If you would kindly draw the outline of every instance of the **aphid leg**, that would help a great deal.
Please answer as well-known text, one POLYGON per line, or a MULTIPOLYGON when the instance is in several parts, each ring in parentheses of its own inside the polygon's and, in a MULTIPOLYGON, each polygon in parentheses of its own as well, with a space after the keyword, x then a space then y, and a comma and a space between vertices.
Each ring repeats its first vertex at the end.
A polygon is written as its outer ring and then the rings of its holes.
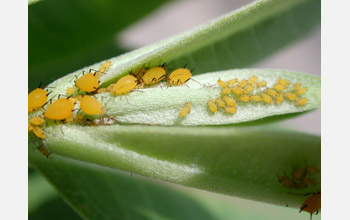
POLYGON ((192 78, 187 79, 190 80, 190 79, 194 81, 200 85, 202 86, 202 84, 192 78))

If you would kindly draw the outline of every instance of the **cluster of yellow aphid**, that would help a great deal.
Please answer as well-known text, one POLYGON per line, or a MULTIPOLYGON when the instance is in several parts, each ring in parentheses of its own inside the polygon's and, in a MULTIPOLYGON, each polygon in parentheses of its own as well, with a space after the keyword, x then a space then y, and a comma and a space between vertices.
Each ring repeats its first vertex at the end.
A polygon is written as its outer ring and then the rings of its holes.
MULTIPOLYGON (((316 184, 316 180, 312 178, 319 170, 316 166, 310 166, 303 169, 301 168, 294 168, 290 175, 288 175, 278 176, 278 181, 285 187, 289 189, 304 189, 308 187, 310 185, 314 185, 316 184)), ((315 193, 308 193, 304 195, 312 195, 305 199, 305 200, 301 206, 299 212, 304 211, 309 212, 312 217, 313 212, 314 213, 318 214, 318 212, 321 208, 321 194, 322 193, 319 192, 315 193)))
POLYGON ((237 102, 248 103, 258 102, 262 102, 268 104, 277 103, 275 104, 280 104, 284 101, 284 97, 291 101, 296 101, 296 106, 302 106, 307 103, 308 99, 303 97, 298 97, 307 91, 307 87, 301 87, 301 83, 295 83, 292 89, 290 87, 290 82, 284 79, 279 79, 277 83, 274 84, 272 88, 267 87, 267 81, 258 81, 258 76, 251 76, 248 80, 244 79, 240 81, 236 78, 226 81, 219 79, 217 82, 221 89, 221 96, 213 100, 208 100, 208 106, 211 112, 216 113, 220 107, 227 113, 232 114, 236 113, 237 107, 237 102))
MULTIPOLYGON (((141 68, 132 73, 121 78, 115 83, 111 84, 106 88, 99 88, 99 77, 107 71, 111 65, 111 61, 106 61, 97 71, 86 73, 79 77, 75 82, 75 86, 67 89, 66 94, 69 97, 63 98, 59 98, 48 106, 42 116, 31 117, 29 120, 28 130, 33 132, 37 137, 43 139, 45 136, 44 132, 40 126, 45 122, 45 119, 57 121, 57 120, 66 122, 64 123, 81 122, 84 120, 85 125, 86 123, 90 119, 83 116, 92 116, 101 115, 99 119, 94 119, 92 125, 97 124, 102 124, 106 125, 115 123, 113 116, 107 117, 102 116, 105 112, 102 105, 92 94, 108 92, 114 95, 121 95, 126 94, 135 89, 143 88, 146 86, 152 85, 161 81, 164 79, 171 85, 179 85, 184 83, 192 77, 191 71, 185 68, 180 68, 173 71, 169 74, 167 73, 167 69, 164 64, 162 66, 150 68, 141 68), (79 101, 81 107, 77 110, 84 112, 74 115, 73 113, 75 105, 79 101)), ((45 89, 38 88, 29 93, 28 98, 28 112, 33 112, 41 108, 47 103, 48 93, 45 89)))

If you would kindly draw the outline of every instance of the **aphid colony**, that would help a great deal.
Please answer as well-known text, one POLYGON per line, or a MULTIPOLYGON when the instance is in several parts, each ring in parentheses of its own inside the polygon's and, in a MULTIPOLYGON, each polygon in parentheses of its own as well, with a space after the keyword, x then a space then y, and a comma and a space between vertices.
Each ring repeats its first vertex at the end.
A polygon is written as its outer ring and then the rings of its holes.
MULTIPOLYGON (((30 118, 28 130, 33 132, 37 137, 42 139, 46 136, 41 126, 46 122, 51 121, 61 121, 65 123, 77 123, 81 125, 107 125, 115 123, 113 117, 104 115, 105 110, 101 102, 94 97, 95 94, 108 92, 116 96, 126 95, 136 89, 139 89, 156 84, 164 80, 171 86, 175 86, 183 84, 192 78, 192 71, 184 67, 176 69, 167 74, 168 68, 165 64, 160 66, 149 68, 143 67, 127 75, 120 78, 119 80, 105 88, 100 88, 100 82, 99 77, 103 75, 109 69, 111 62, 107 61, 97 70, 91 70, 87 73, 82 75, 75 80, 75 86, 67 89, 64 97, 60 95, 56 100, 52 102, 52 98, 48 101, 48 97, 49 93, 44 89, 38 88, 29 93, 28 98, 28 112, 34 112, 41 108, 45 110, 42 116, 38 116, 30 118), (40 123, 32 121, 37 117, 41 118, 40 123), (80 106, 76 109, 76 104, 79 100, 80 106), (46 109, 42 107, 49 103, 46 109), (77 110, 76 114, 72 113, 77 110), (98 120, 96 116, 100 116, 98 120)), ((236 78, 226 81, 220 80, 216 81, 221 89, 221 96, 207 102, 209 111, 214 113, 222 109, 224 111, 229 114, 235 114, 240 103, 247 103, 262 102, 266 104, 281 104, 285 99, 291 101, 296 102, 296 106, 303 106, 308 102, 307 98, 299 97, 307 91, 307 87, 302 87, 300 83, 295 83, 291 90, 290 82, 284 79, 280 79, 274 84, 273 88, 269 88, 266 81, 258 81, 258 76, 253 76, 248 79, 239 80, 236 78)), ((192 102, 187 102, 179 111, 178 117, 185 117, 191 112, 192 102)))
POLYGON ((288 175, 278 176, 278 181, 285 187, 289 189, 304 189, 311 185, 315 185, 316 183, 315 179, 312 177, 319 171, 317 167, 318 166, 309 166, 311 167, 301 168, 296 168, 288 175))
MULTIPOLYGON (((67 97, 59 97, 53 102, 49 100, 50 104, 44 109, 43 106, 48 103, 47 99, 49 94, 45 89, 37 88, 28 94, 28 112, 34 112, 40 108, 45 110, 42 116, 37 116, 29 118, 28 130, 33 132, 35 136, 41 139, 45 138, 44 132, 41 126, 49 120, 55 121, 61 121, 67 123, 79 123, 82 125, 109 125, 115 122, 113 116, 104 116, 104 109, 101 103, 92 95, 99 93, 109 92, 114 95, 124 95, 136 89, 144 88, 145 86, 149 86, 159 82, 165 79, 170 86, 175 85, 180 85, 188 81, 192 77, 192 73, 189 69, 183 68, 176 69, 169 74, 167 72, 167 68, 164 63, 162 66, 150 68, 141 68, 132 73, 121 78, 115 83, 111 84, 106 88, 99 88, 99 77, 105 73, 109 68, 112 62, 106 61, 99 69, 92 72, 92 70, 76 79, 75 86, 67 89, 66 92, 67 97), (80 108, 75 109, 75 104, 80 101, 80 108), (78 109, 78 113, 74 116, 73 111, 78 109), (98 118, 93 116, 101 116, 98 118)), ((184 108, 180 111, 179 116, 184 118, 191 110, 191 104, 189 101, 184 108)))
POLYGON ((273 86, 273 88, 269 88, 266 81, 258 81, 258 76, 253 76, 248 79, 244 79, 240 80, 240 81, 236 78, 226 81, 220 80, 222 79, 217 80, 217 83, 221 89, 221 96, 213 100, 208 100, 207 104, 210 111, 214 113, 221 109, 225 112, 231 114, 236 113, 238 103, 257 103, 274 104, 272 103, 280 104, 285 101, 290 101, 295 102, 296 106, 301 106, 305 105, 308 101, 308 99, 304 97, 299 97, 307 91, 307 88, 301 86, 301 83, 296 83, 292 86, 290 86, 290 82, 288 80, 280 78, 273 86))

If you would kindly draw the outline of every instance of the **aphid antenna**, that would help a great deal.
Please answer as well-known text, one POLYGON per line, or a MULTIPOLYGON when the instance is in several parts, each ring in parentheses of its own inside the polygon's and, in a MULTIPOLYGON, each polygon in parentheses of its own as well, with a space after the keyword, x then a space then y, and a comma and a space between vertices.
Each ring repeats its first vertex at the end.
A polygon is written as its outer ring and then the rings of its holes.
POLYGON ((196 68, 193 68, 193 69, 189 71, 192 73, 194 72, 196 68))
POLYGON ((163 69, 166 64, 166 62, 164 62, 161 66, 163 69))
POLYGON ((42 81, 40 81, 38 88, 41 88, 42 84, 42 81))
POLYGON ((188 64, 186 63, 183 68, 186 68, 188 64))

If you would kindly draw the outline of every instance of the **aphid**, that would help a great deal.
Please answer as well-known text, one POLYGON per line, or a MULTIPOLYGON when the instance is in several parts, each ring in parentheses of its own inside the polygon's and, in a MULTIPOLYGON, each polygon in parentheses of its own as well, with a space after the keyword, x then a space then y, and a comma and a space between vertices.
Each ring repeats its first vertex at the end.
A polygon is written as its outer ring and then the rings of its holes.
POLYGON ((233 98, 228 96, 224 96, 223 99, 229 106, 235 107, 237 103, 236 102, 233 98))
POLYGON ((279 182, 282 183, 285 187, 289 188, 289 189, 294 187, 294 185, 293 181, 289 178, 285 176, 282 176, 278 177, 279 182))
POLYGON ((254 90, 254 89, 253 85, 249 84, 248 84, 245 89, 244 93, 248 94, 254 90))
POLYGON ((33 117, 29 119, 29 123, 33 125, 40 125, 44 123, 45 122, 44 118, 43 118, 39 116, 35 116, 37 117, 33 117))
POLYGON ((112 92, 115 95, 120 95, 128 93, 133 90, 136 86, 137 84, 137 80, 134 76, 130 75, 127 75, 118 80, 118 82, 113 85, 112 92))
POLYGON ((312 216, 312 214, 316 212, 317 215, 318 213, 321 208, 321 193, 319 192, 313 194, 307 198, 306 199, 301 206, 299 212, 304 211, 309 212, 310 214, 310 220, 311 220, 312 216))
POLYGON ((278 83, 283 85, 286 86, 287 86, 291 83, 289 81, 281 78, 278 80, 278 83))
MULTIPOLYGON (((166 71, 164 67, 154 67, 150 69, 142 76, 140 82, 146 85, 151 85, 156 83, 160 81, 166 77, 166 71)), ((136 79, 135 76, 134 78, 136 79)))
POLYGON ((77 122, 83 120, 84 117, 83 114, 76 114, 76 115, 73 120, 73 122, 77 122))
POLYGON ((48 158, 49 157, 51 153, 44 147, 41 145, 40 144, 37 148, 39 151, 41 153, 48 158))
POLYGON ((297 106, 301 106, 305 105, 308 101, 308 99, 306 98, 299 98, 301 99, 297 100, 296 104, 297 106))
POLYGON ((243 88, 239 87, 232 87, 231 89, 233 93, 237 94, 238 95, 244 94, 245 90, 243 88))
POLYGON ((192 75, 191 71, 189 69, 183 68, 179 68, 170 73, 168 77, 166 78, 167 82, 171 85, 178 85, 182 84, 186 82, 190 79, 191 79, 192 75))
POLYGON ((278 84, 274 84, 274 88, 278 91, 282 91, 286 89, 285 85, 284 85, 277 83, 278 84))
MULTIPOLYGON (((79 100, 79 98, 77 97, 70 97, 67 99, 71 102, 72 102, 73 105, 77 103, 79 100)), ((81 97, 80 96, 80 98, 81 98, 81 97)))
POLYGON ((245 80, 240 80, 242 81, 238 82, 237 86, 242 88, 246 86, 248 82, 248 81, 244 79, 245 80))
POLYGON ((103 114, 103 109, 101 103, 95 98, 91 96, 87 95, 86 95, 82 97, 80 101, 80 107, 83 112, 89 115, 103 114))
POLYGON ((296 95, 299 95, 297 96, 304 94, 307 90, 307 88, 305 87, 301 87, 303 88, 298 88, 300 89, 296 90, 296 95))
POLYGON ((276 90, 269 88, 267 88, 266 91, 267 94, 271 96, 276 97, 278 94, 276 90))
POLYGON ((306 170, 307 174, 313 174, 317 172, 318 170, 317 166, 310 166, 309 168, 308 166, 306 170))
POLYGON ((267 94, 266 94, 262 92, 261 95, 262 98, 264 102, 269 104, 272 103, 273 103, 273 101, 272 97, 267 94))
POLYGON ((230 84, 220 79, 218 80, 217 81, 217 82, 219 85, 220 86, 223 88, 227 88, 229 85, 230 84))
POLYGON ((284 99, 283 98, 283 93, 278 93, 278 95, 276 97, 276 103, 278 104, 282 103, 284 99))
POLYGON ((301 88, 301 83, 295 83, 293 86, 295 90, 299 90, 300 86, 301 88))
POLYGON ((139 80, 144 76, 147 71, 147 69, 142 67, 142 68, 137 69, 134 73, 131 74, 134 75, 137 80, 139 80))
POLYGON ((74 86, 72 87, 71 87, 66 90, 66 94, 68 95, 72 95, 77 89, 78 88, 74 86))
POLYGON ((226 95, 230 94, 232 90, 230 89, 232 88, 226 87, 228 88, 224 88, 221 92, 222 95, 226 95))
POLYGON ((111 64, 111 61, 107 60, 109 61, 107 61, 101 65, 101 66, 98 71, 97 71, 100 76, 104 74, 109 68, 111 64))
POLYGON ((74 109, 74 104, 66 98, 60 98, 54 102, 50 105, 48 107, 44 113, 44 117, 49 119, 56 120, 63 120, 71 116, 74 109))
POLYGON ((239 79, 236 78, 232 79, 227 82, 229 86, 231 86, 235 84, 238 80, 239 79))
POLYGON ((249 102, 251 99, 249 95, 242 95, 238 97, 239 100, 245 102, 249 102))
POLYGON ((234 114, 236 111, 237 110, 236 107, 228 106, 226 107, 225 108, 225 112, 232 114, 234 114))
POLYGON ((248 83, 253 84, 258 80, 258 77, 257 76, 253 76, 249 78, 248 83))
POLYGON ((29 93, 28 96, 28 112, 32 112, 40 108, 46 103, 48 95, 48 92, 45 90, 40 88, 36 88, 36 89, 29 93))
POLYGON ((310 184, 315 185, 316 183, 317 182, 313 179, 306 177, 305 176, 302 180, 303 183, 307 185, 312 185, 310 184))
POLYGON ((38 126, 33 126, 33 130, 32 130, 33 132, 37 137, 42 139, 46 137, 45 136, 44 132, 42 128, 38 126))
POLYGON ((210 111, 214 113, 217 112, 218 108, 216 104, 211 100, 208 100, 208 103, 207 103, 210 110, 210 111))
POLYGON ((219 107, 224 108, 226 106, 225 102, 221 99, 220 98, 216 98, 215 101, 218 105, 219 107))
POLYGON ((191 112, 191 104, 192 104, 191 102, 187 102, 183 108, 179 111, 179 117, 184 117, 191 112))
POLYGON ((93 92, 97 90, 99 86, 99 75, 96 73, 88 73, 84 75, 83 75, 80 77, 75 81, 75 85, 80 89, 86 92, 93 92))
POLYGON ((294 101, 298 99, 297 95, 294 93, 289 92, 284 94, 286 95, 286 96, 289 100, 294 101))
POLYGON ((300 168, 298 168, 294 170, 292 176, 293 174, 293 177, 295 180, 299 180, 303 178, 302 177, 304 176, 304 170, 300 168))
POLYGON ((262 101, 262 97, 258 95, 253 95, 249 97, 252 99, 250 100, 253 100, 257 102, 258 102, 262 101))
POLYGON ((256 84, 255 84, 257 88, 266 86, 267 84, 267 82, 265 81, 258 81, 260 82, 256 82, 256 84))

